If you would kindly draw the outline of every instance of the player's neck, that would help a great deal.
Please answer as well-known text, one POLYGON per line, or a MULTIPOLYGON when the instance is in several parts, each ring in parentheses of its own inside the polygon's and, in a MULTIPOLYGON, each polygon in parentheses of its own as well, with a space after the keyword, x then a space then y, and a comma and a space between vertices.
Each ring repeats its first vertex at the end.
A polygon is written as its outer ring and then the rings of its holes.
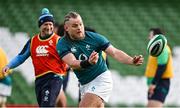
POLYGON ((40 35, 42 34, 39 35, 40 39, 44 40, 49 38, 53 33, 49 35, 40 35))

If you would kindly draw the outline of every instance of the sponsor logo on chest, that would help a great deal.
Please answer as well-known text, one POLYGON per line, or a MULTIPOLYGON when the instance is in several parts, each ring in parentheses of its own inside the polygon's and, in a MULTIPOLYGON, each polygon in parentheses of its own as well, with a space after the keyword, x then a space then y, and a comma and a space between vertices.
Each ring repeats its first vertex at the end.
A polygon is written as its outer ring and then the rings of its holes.
POLYGON ((50 46, 47 45, 39 45, 36 49, 36 56, 48 56, 49 55, 48 52, 47 48, 50 46))
POLYGON ((77 51, 76 47, 72 47, 71 50, 72 53, 78 52, 77 51))

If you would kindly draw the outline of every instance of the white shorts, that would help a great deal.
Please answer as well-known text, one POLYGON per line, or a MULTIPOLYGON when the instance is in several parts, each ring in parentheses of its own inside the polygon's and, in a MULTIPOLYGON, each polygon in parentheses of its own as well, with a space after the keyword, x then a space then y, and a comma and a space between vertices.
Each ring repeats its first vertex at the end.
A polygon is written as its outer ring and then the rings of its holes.
POLYGON ((0 83, 0 95, 3 96, 10 96, 11 95, 12 87, 13 86, 9 86, 2 83, 0 83))
POLYGON ((111 76, 111 72, 109 70, 105 71, 105 72, 101 74, 93 80, 90 82, 84 85, 80 85, 81 98, 82 100, 82 98, 86 93, 90 93, 95 94, 103 99, 103 101, 108 102, 110 96, 112 91, 113 85, 112 77, 111 76))

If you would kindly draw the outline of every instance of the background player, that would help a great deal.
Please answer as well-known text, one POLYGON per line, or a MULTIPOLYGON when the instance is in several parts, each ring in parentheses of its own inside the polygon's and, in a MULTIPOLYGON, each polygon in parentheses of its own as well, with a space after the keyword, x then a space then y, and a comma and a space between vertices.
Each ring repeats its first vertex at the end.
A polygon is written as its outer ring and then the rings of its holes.
MULTIPOLYGON (((170 84, 170 80, 173 76, 173 72, 172 59, 171 51, 168 45, 167 45, 161 54, 157 57, 149 56, 146 69, 145 76, 146 76, 148 81, 147 81, 149 86, 148 93, 148 107, 162 107, 164 102, 165 102, 166 97, 169 91, 170 84)), ((151 28, 148 37, 150 39, 152 39, 155 35, 160 34, 164 34, 160 28, 151 28)))
POLYGON ((3 72, 5 73, 10 69, 14 68, 20 65, 30 56, 31 56, 33 64, 35 71, 36 80, 35 81, 35 88, 37 100, 40 107, 55 107, 58 94, 60 93, 61 85, 62 85, 63 77, 66 73, 66 65, 59 57, 58 53, 56 49, 56 45, 60 37, 53 32, 54 28, 54 20, 53 16, 49 11, 47 8, 44 8, 38 20, 38 24, 40 31, 40 33, 32 37, 32 39, 28 40, 28 41, 21 52, 12 60, 11 59, 10 63, 3 68, 3 72))
MULTIPOLYGON (((0 107, 5 108, 3 107, 7 107, 6 106, 7 97, 11 95, 12 87, 12 80, 10 75, 7 75, 11 73, 11 71, 7 72, 6 74, 3 74, 1 71, 0 76, 0 107)), ((6 65, 7 65, 8 61, 6 54, 3 50, 4 49, 0 48, 0 69, 2 72, 2 68, 6 65)))

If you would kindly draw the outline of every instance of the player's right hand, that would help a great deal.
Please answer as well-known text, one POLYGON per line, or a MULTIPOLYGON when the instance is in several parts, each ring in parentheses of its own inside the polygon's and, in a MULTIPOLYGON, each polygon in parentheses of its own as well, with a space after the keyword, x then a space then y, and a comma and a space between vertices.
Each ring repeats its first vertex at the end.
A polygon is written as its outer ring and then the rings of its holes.
POLYGON ((154 93, 154 91, 156 87, 156 85, 151 84, 149 87, 148 91, 149 95, 150 98, 154 93))
POLYGON ((134 56, 133 59, 133 64, 137 66, 141 65, 143 63, 144 59, 142 55, 137 55, 139 56, 134 56))
POLYGON ((90 64, 96 64, 98 62, 99 56, 97 52, 93 51, 90 56, 88 61, 89 61, 90 64))

